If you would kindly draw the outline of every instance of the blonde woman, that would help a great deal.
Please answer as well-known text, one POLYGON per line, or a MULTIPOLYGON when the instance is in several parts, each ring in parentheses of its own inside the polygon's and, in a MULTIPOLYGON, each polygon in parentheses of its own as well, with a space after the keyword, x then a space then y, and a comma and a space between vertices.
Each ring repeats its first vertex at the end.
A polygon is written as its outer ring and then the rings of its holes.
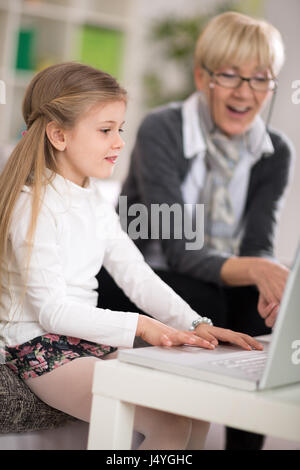
MULTIPOLYGON (((284 60, 284 47, 280 33, 271 24, 238 13, 228 12, 213 18, 207 25, 196 44, 194 73, 196 92, 182 103, 173 103, 152 111, 144 120, 139 129, 128 175, 121 194, 128 197, 127 204, 144 203, 150 211, 151 204, 183 205, 188 204, 205 204, 205 218, 204 223, 205 241, 202 249, 192 250, 185 249, 190 240, 186 237, 155 240, 136 240, 146 259, 160 277, 167 283, 196 310, 206 311, 214 323, 255 336, 270 333, 276 317, 289 271, 274 259, 274 242, 279 210, 282 205, 284 192, 288 184, 292 151, 290 144, 282 134, 268 128, 277 87, 277 79, 284 60), (267 123, 259 116, 264 107, 267 111, 267 123)), ((227 448, 261 448, 262 437, 232 431, 228 432, 227 448)), ((99 276, 109 297, 115 299, 114 305, 127 309, 128 303, 104 270, 99 276)))
MULTIPOLYGON (((109 177, 124 145, 121 134, 125 119, 126 93, 111 76, 93 68, 75 63, 64 63, 49 67, 36 75, 26 91, 23 108, 27 131, 11 155, 0 178, 0 200, 1 304, 0 315, 1 339, 5 343, 6 363, 42 401, 52 407, 89 422, 93 369, 96 361, 112 357, 117 347, 131 347, 136 336, 153 345, 180 345, 185 343, 214 350, 220 340, 230 341, 246 349, 263 347, 249 336, 212 326, 210 320, 201 317, 151 270, 134 244, 122 230, 115 210, 103 201, 99 192, 98 180, 109 177), (119 285, 139 308, 157 319, 136 313, 97 308, 97 283, 95 276, 103 264, 119 285), (199 323, 195 331, 186 331, 196 319, 199 323)), ((137 408, 134 428, 145 436, 141 449, 184 449, 187 445, 203 447, 209 424, 153 410, 137 408)))

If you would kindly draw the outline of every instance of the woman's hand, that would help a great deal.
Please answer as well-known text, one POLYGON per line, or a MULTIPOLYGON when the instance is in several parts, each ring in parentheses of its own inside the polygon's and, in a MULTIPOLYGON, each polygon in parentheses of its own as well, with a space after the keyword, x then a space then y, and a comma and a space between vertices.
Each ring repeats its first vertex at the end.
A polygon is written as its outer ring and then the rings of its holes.
POLYGON ((256 340, 250 336, 245 334, 236 332, 231 330, 212 326, 202 323, 197 326, 195 333, 200 337, 217 346, 219 340, 225 342, 229 342, 239 346, 243 349, 250 350, 255 349, 259 350, 263 350, 263 345, 256 340))
POLYGON ((208 349, 214 349, 215 345, 210 343, 209 341, 192 332, 186 331, 181 331, 168 326, 156 320, 143 315, 139 315, 136 335, 141 337, 145 341, 154 346, 174 346, 186 344, 200 347, 208 349))
POLYGON ((264 297, 261 293, 259 296, 258 307, 258 311, 260 315, 264 318, 266 326, 271 328, 274 326, 279 309, 279 305, 273 302, 269 303, 264 297))
POLYGON ((289 269, 281 264, 264 258, 254 257, 231 257, 223 265, 221 271, 221 277, 225 284, 232 286, 237 286, 256 285, 259 292, 258 312, 265 321, 266 325, 270 327, 275 323, 276 317, 286 284, 289 273, 289 269))
POLYGON ((262 297, 260 305, 259 312, 264 319, 264 306, 273 304, 278 306, 281 301, 285 287, 289 273, 289 269, 282 265, 262 258, 256 258, 250 269, 251 276, 258 289, 260 294, 262 297), (263 298, 264 302, 261 302, 263 298))

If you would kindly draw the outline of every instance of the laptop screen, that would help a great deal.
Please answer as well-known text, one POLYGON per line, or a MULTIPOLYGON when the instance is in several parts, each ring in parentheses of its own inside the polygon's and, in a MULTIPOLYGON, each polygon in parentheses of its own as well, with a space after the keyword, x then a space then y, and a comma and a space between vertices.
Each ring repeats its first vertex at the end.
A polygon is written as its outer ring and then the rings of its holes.
POLYGON ((274 328, 272 341, 265 370, 259 386, 259 388, 271 388, 282 385, 300 382, 300 246, 299 244, 293 267, 290 272, 280 307, 280 310, 274 328))

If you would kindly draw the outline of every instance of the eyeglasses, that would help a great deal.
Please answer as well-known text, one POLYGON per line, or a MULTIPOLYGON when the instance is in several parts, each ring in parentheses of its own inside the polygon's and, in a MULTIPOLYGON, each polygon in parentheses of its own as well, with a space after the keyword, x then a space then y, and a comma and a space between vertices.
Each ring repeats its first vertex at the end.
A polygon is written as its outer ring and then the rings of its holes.
POLYGON ((215 73, 210 70, 205 66, 203 64, 202 68, 203 67, 213 79, 215 83, 222 87, 227 88, 233 88, 231 89, 239 88, 244 81, 248 82, 249 85, 252 90, 260 92, 265 92, 271 90, 275 90, 277 86, 277 81, 275 78, 255 77, 246 78, 241 76, 237 74, 229 73, 215 73))

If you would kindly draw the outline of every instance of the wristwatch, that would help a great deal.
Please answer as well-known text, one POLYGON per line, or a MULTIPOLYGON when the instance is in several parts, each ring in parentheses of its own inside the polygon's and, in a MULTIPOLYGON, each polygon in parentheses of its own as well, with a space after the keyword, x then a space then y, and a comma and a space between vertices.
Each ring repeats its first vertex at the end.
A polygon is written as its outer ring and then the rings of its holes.
POLYGON ((204 323, 209 324, 207 325, 213 326, 212 320, 207 317, 202 317, 200 316, 199 318, 193 321, 189 329, 189 331, 194 331, 199 324, 204 323))

